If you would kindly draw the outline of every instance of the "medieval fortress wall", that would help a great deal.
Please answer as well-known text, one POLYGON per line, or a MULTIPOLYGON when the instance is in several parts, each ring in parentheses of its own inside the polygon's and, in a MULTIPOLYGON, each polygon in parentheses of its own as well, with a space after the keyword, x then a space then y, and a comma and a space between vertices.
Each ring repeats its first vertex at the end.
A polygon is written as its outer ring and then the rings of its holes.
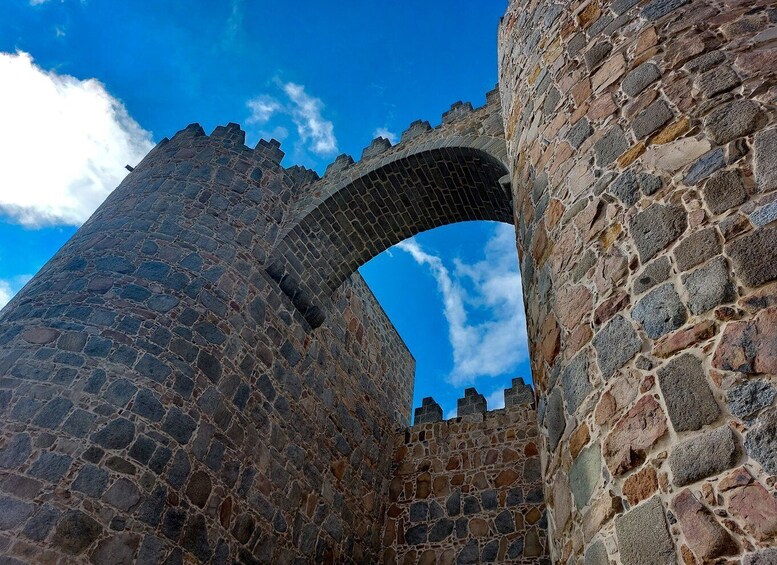
POLYGON ((768 0, 512 0, 499 29, 500 84, 481 108, 455 103, 438 126, 413 122, 396 146, 377 138, 357 161, 341 155, 322 177, 301 167, 282 168, 280 144, 270 141, 249 149, 237 124, 217 128, 209 137, 195 124, 157 146, 62 249, 0 314, 0 563, 415 563, 544 562, 609 565, 777 562, 777 407, 777 203, 777 85, 777 8, 768 0), (485 219, 516 224, 537 401, 514 385, 504 410, 489 412, 474 390, 464 395, 459 418, 445 422, 431 400, 419 409, 416 426, 408 428, 415 362, 355 269, 383 250, 421 231, 452 222, 485 219))
POLYGON ((556 3, 549 0, 513 1, 500 27, 500 83, 510 159, 534 376, 541 398, 538 414, 543 436, 543 468, 553 561, 599 565, 614 561, 627 564, 730 562, 774 563, 776 550, 756 551, 774 544, 777 524, 774 476, 777 472, 777 410, 774 405, 777 365, 777 205, 773 202, 777 181, 777 11, 773 2, 754 0, 591 0, 556 3))

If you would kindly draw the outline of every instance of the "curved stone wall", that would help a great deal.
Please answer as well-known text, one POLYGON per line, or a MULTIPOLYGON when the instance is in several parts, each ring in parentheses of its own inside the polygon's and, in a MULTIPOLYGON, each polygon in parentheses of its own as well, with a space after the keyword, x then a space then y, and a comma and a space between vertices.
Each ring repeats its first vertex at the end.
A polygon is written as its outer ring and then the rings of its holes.
POLYGON ((377 556, 390 476, 391 431, 408 423, 415 362, 358 274, 339 288, 329 305, 328 322, 314 333, 262 267, 294 191, 293 178, 300 170, 286 171, 277 163, 282 155, 275 145, 263 143, 254 151, 244 147, 241 129, 231 124, 207 136, 195 125, 156 147, 79 231, 0 314, 0 561, 7 564, 63 562, 124 563, 217 563, 366 562, 377 556))
POLYGON ((500 81, 535 381, 541 394, 539 417, 544 442, 543 465, 553 562, 598 564, 700 563, 747 554, 746 563, 771 562, 777 532, 777 502, 774 497, 777 410, 774 406, 777 341, 777 208, 773 202, 777 183, 777 12, 770 1, 680 0, 589 0, 558 3, 548 0, 513 0, 499 28, 500 81))

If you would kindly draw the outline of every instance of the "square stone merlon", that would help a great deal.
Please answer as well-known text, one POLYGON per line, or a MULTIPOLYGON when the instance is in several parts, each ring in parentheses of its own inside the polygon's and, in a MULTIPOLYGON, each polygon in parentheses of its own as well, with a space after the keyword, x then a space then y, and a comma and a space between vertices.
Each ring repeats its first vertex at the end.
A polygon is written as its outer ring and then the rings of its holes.
POLYGON ((475 388, 467 388, 465 391, 465 397, 457 400, 457 417, 475 414, 481 414, 487 411, 487 403, 485 397, 481 394, 479 394, 475 388))
POLYGON ((422 406, 415 409, 414 418, 414 425, 438 422, 442 420, 442 416, 443 414, 442 409, 438 403, 431 397, 427 397, 422 400, 422 406))
POLYGON ((534 404, 534 390, 527 384, 525 384, 522 378, 519 377, 512 379, 512 387, 504 390, 505 409, 514 406, 526 404, 533 406, 534 404))

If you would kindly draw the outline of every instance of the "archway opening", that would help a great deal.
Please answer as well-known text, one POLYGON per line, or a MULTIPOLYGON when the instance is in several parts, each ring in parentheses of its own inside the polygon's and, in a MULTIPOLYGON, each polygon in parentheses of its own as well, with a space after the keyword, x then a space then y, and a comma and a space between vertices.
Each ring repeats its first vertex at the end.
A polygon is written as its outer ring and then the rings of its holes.
POLYGON ((505 407, 504 391, 512 387, 512 379, 521 377, 526 384, 531 384, 531 376, 524 309, 514 227, 506 223, 480 221, 457 223, 429 230, 402 241, 368 261, 359 270, 416 360, 416 371, 413 407, 421 406, 424 398, 432 397, 442 408, 444 420, 457 417, 457 400, 464 396, 464 389, 472 387, 485 397, 488 411, 505 407))

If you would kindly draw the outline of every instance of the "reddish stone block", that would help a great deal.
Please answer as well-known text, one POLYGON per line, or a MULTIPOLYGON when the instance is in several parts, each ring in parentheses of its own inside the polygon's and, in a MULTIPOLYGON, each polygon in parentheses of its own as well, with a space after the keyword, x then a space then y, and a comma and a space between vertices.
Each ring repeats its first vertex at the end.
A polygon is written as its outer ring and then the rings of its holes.
POLYGON ((698 501, 689 490, 685 489, 674 498, 672 505, 689 546, 696 555, 705 561, 727 555, 735 555, 738 551, 737 545, 727 530, 720 525, 709 510, 698 501))
POLYGON ((656 400, 651 396, 644 396, 637 403, 616 425, 612 432, 608 435, 604 443, 603 455, 608 467, 614 475, 620 475, 635 467, 644 461, 646 453, 667 430, 667 422, 664 413, 656 400))

